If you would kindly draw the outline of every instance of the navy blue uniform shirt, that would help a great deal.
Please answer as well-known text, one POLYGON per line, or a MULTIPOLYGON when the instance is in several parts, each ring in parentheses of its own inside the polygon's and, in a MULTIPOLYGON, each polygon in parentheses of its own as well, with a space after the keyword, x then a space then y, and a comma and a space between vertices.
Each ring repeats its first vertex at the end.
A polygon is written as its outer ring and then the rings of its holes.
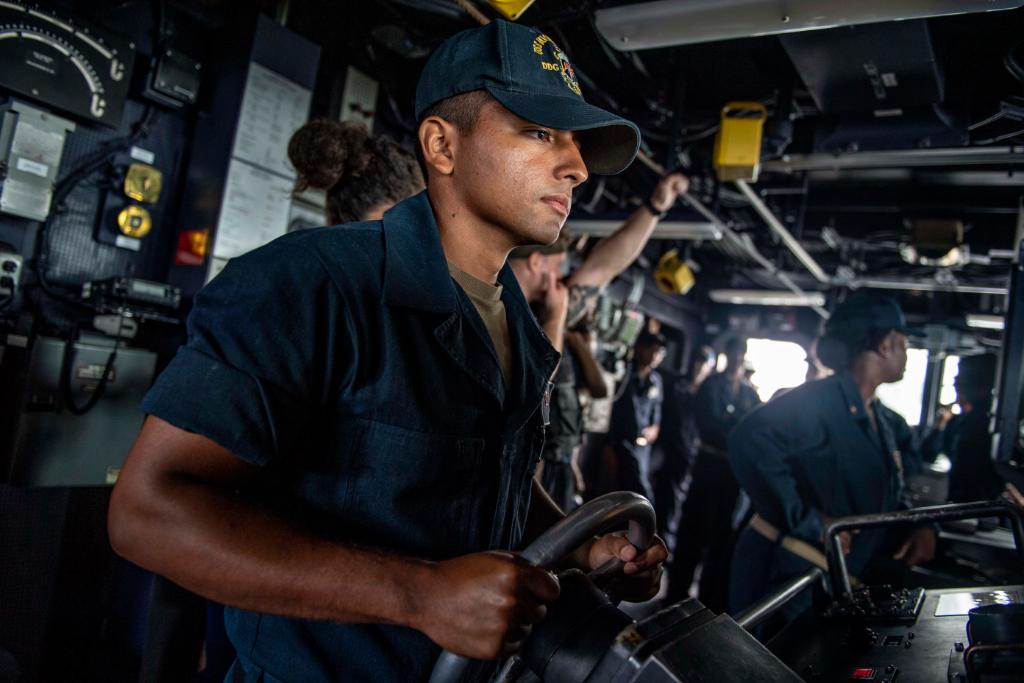
MULTIPOLYGON (((842 373, 803 385, 754 410, 732 432, 729 442, 729 460, 739 484, 750 498, 754 510, 783 533, 798 538, 820 548, 824 527, 822 514, 832 518, 890 511, 910 507, 905 491, 896 435, 888 419, 888 409, 875 409, 878 431, 873 428, 851 373, 842 373)), ((733 571, 731 594, 735 597, 737 585, 752 587, 761 582, 762 594, 769 587, 763 582, 777 583, 811 566, 777 545, 768 543, 749 528, 742 533, 736 556, 743 550, 743 563, 733 571)), ((861 573, 884 542, 886 533, 881 530, 866 530, 855 536, 847 563, 851 574, 861 573)), ((744 605, 730 604, 733 609, 744 605)))
POLYGON ((609 434, 615 442, 634 454, 641 453, 647 454, 650 450, 650 445, 637 445, 636 440, 647 426, 660 425, 663 399, 663 381, 658 371, 652 370, 645 380, 633 372, 627 380, 628 385, 619 399, 613 406, 609 434))
MULTIPOLYGON (((450 278, 429 199, 423 193, 397 204, 382 220, 292 233, 235 260, 198 295, 188 322, 188 340, 146 397, 143 410, 181 428, 208 437, 262 471, 261 502, 325 538, 437 560, 489 549, 513 549, 522 541, 532 478, 543 441, 542 402, 558 357, 534 319, 508 266, 500 274, 513 355, 513 372, 506 382, 488 333, 470 300, 450 278)), ((287 618, 230 608, 225 611, 228 632, 238 656, 232 677, 248 681, 413 681, 426 679, 439 651, 422 633, 398 626, 341 624, 287 618)))
POLYGON ((720 372, 709 377, 702 383, 693 403, 701 444, 709 447, 720 453, 726 453, 729 435, 740 420, 761 403, 755 389, 743 378, 735 386, 727 372, 720 372))
POLYGON ((563 358, 554 376, 550 420, 547 432, 546 447, 549 459, 560 462, 567 462, 572 450, 582 442, 583 434, 583 411, 579 396, 581 386, 578 378, 581 374, 579 363, 575 353, 567 347, 563 353, 563 358))
POLYGON ((625 389, 613 406, 608 438, 616 453, 617 488, 638 493, 653 501, 653 492, 650 480, 651 445, 645 440, 638 440, 643 430, 651 425, 660 425, 663 388, 661 377, 656 371, 651 371, 645 380, 636 373, 630 373, 625 389))

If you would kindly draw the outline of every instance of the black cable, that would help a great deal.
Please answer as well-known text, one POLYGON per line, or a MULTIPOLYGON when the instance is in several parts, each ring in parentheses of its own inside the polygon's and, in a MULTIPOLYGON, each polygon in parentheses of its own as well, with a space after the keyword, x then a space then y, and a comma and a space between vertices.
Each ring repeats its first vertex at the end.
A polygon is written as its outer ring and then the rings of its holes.
POLYGON ((974 141, 974 145, 985 145, 1010 139, 1015 138, 1023 134, 1024 134, 1024 128, 1013 132, 981 140, 974 141))
POLYGON ((165 42, 166 38, 166 6, 164 0, 152 0, 151 5, 151 10, 153 14, 154 32, 154 56, 159 56, 159 53, 165 42))
POLYGON ((593 12, 586 15, 589 19, 591 28, 594 34, 597 38, 598 43, 609 62, 615 67, 617 71, 621 74, 623 70, 620 62, 615 52, 603 35, 597 28, 593 12))
POLYGON ((51 201, 51 214, 42 224, 37 237, 36 256, 32 263, 41 288, 49 297, 70 305, 81 305, 81 302, 69 294, 61 292, 49 281, 47 268, 49 247, 47 237, 47 232, 65 199, 83 180, 107 164, 110 156, 133 144, 147 134, 155 111, 152 105, 146 105, 145 111, 139 121, 133 126, 130 134, 111 141, 92 153, 85 156, 78 165, 57 182, 51 201))
MULTIPOLYGON (((62 202, 83 180, 109 162, 109 156, 131 145, 146 134, 154 113, 153 106, 147 105, 142 117, 134 126, 130 134, 111 141, 87 156, 57 183, 52 199, 53 212, 40 228, 37 239, 36 255, 33 264, 40 287, 47 296, 71 306, 90 308, 87 304, 67 293, 58 291, 48 278, 48 251, 47 230, 62 202)), ((72 328, 65 346, 60 379, 61 404, 73 415, 82 416, 92 410, 105 393, 106 387, 117 356, 117 351, 121 338, 125 316, 125 302, 123 301, 113 348, 94 391, 84 405, 76 405, 72 397, 71 384, 73 371, 72 362, 76 330, 72 328)))
POLYGON ((969 125, 967 129, 968 131, 972 131, 976 129, 987 125, 1003 118, 1004 112, 1000 111, 984 119, 969 125))
POLYGON ((46 295, 54 299, 70 305, 82 305, 79 301, 69 294, 58 291, 48 278, 48 268, 49 246, 47 236, 47 232, 59 208, 60 204, 74 188, 86 177, 95 171, 108 161, 105 155, 97 159, 91 157, 67 175, 57 186, 51 201, 52 211, 50 216, 42 225, 37 236, 36 254, 32 264, 41 288, 46 295))
POLYGON ((681 144, 685 144, 695 142, 706 138, 717 133, 720 127, 720 124, 715 124, 698 133, 688 136, 681 137, 678 141, 681 144))
POLYGON ((1024 41, 1012 47, 1007 53, 1004 59, 1004 65, 1012 76, 1019 81, 1024 82, 1024 67, 1017 58, 1015 54, 1020 47, 1024 45, 1024 41))
POLYGON ((76 405, 73 400, 71 383, 73 371, 73 363, 75 330, 70 334, 65 346, 62 364, 61 379, 61 403, 72 415, 81 416, 91 411, 104 395, 110 375, 113 369, 121 339, 125 317, 124 303, 122 300, 117 331, 114 340, 114 346, 106 362, 101 376, 93 392, 83 406, 76 405))

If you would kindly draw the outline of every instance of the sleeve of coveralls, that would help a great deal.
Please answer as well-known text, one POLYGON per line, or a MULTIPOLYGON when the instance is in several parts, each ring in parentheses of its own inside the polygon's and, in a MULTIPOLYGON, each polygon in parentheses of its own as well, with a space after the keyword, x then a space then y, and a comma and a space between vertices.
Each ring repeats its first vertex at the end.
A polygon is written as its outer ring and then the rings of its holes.
POLYGON ((224 270, 198 293, 187 322, 188 338, 143 401, 143 410, 185 430, 208 437, 247 462, 261 466, 290 453, 295 453, 310 441, 325 391, 345 361, 337 350, 351 348, 345 339, 337 339, 343 314, 337 291, 314 251, 279 240, 231 261, 224 270))
POLYGON ((729 439, 729 461, 739 484, 750 497, 754 510, 785 533, 813 543, 819 543, 823 532, 823 522, 820 513, 802 501, 790 462, 790 454, 801 451, 801 434, 806 433, 794 415, 785 409, 790 402, 778 399, 757 408, 737 425, 729 439))

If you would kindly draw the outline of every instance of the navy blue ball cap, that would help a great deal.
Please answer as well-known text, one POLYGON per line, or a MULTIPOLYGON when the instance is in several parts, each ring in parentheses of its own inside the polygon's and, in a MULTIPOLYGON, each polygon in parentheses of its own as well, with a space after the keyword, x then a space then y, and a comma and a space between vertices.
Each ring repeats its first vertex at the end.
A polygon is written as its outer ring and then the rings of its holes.
POLYGON ((893 299, 864 292, 857 292, 836 307, 829 318, 825 326, 826 333, 838 337, 852 338, 872 330, 894 330, 906 334, 910 334, 905 317, 899 306, 893 299))
POLYGON ((654 332, 644 329, 639 335, 634 343, 634 346, 654 346, 667 347, 667 338, 659 332, 654 332))
POLYGON ((416 92, 416 116, 419 121, 430 107, 450 97, 477 90, 485 90, 516 116, 554 130, 581 131, 581 152, 589 173, 611 175, 622 171, 633 161, 639 148, 640 132, 635 124, 601 108, 586 103, 570 60, 551 38, 536 29, 498 19, 485 26, 463 31, 448 39, 431 55, 421 75, 416 92))

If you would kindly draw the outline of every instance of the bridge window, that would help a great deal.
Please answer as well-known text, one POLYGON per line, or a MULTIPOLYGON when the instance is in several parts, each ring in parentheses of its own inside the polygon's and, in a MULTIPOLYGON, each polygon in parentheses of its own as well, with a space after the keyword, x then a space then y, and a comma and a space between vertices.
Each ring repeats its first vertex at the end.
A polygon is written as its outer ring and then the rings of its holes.
POLYGON ((951 406, 954 414, 960 414, 959 406, 956 402, 956 392, 954 386, 954 381, 958 373, 958 369, 960 357, 955 355, 951 355, 944 358, 942 373, 942 381, 939 400, 940 405, 951 406))
POLYGON ((808 366, 806 352, 800 345, 793 342, 768 339, 750 338, 747 346, 746 363, 753 371, 750 379, 762 401, 768 401, 779 389, 796 387, 805 381, 808 366))
POLYGON ((928 351, 924 349, 909 349, 906 370, 902 380, 896 383, 884 384, 878 387, 877 396, 885 405, 901 415, 911 427, 920 423, 928 358, 928 351))

